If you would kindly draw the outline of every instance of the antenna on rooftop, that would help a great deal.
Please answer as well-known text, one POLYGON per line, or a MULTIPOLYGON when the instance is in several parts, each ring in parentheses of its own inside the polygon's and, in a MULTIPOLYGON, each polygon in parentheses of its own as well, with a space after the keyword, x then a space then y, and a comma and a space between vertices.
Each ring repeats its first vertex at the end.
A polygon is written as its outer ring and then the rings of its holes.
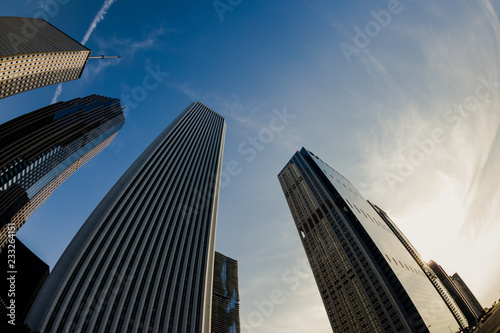
POLYGON ((97 59, 112 58, 121 58, 121 56, 107 56, 102 55, 98 56, 90 56, 89 59, 97 59))

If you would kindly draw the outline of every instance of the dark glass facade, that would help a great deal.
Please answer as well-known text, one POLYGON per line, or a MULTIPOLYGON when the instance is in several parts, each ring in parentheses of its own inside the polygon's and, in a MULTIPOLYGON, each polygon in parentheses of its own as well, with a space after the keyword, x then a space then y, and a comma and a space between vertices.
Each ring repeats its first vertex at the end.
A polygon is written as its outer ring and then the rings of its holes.
POLYGON ((9 229, 17 231, 33 213, 53 192, 57 187, 80 167, 108 145, 121 128, 125 121, 119 99, 95 95, 82 98, 77 98, 69 101, 56 103, 24 115, 0 125, 0 246, 4 245, 7 239, 9 229))
POLYGON ((238 279, 238 262, 215 251, 213 286, 211 328, 211 333, 241 333, 239 314, 239 302, 238 279))
POLYGON ((303 147, 292 158, 278 176, 311 267, 333 331, 338 332, 438 332, 459 331, 459 325, 438 293, 420 267, 392 230, 387 225, 380 216, 348 180, 303 147))
POLYGON ((130 167, 103 199, 78 232, 54 268, 35 301, 26 322, 32 329, 44 332, 175 332, 210 333, 214 248, 225 125, 225 119, 199 102, 193 103, 176 118, 153 142, 130 167))

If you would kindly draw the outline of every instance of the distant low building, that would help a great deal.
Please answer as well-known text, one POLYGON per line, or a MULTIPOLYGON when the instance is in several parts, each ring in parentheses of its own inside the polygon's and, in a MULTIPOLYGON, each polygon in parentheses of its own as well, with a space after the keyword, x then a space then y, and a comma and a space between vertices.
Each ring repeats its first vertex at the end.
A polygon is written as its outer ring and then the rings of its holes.
POLYGON ((44 20, 39 18, 13 17, 0 16, 0 99, 16 94, 33 89, 80 78, 91 52, 90 50, 44 20))

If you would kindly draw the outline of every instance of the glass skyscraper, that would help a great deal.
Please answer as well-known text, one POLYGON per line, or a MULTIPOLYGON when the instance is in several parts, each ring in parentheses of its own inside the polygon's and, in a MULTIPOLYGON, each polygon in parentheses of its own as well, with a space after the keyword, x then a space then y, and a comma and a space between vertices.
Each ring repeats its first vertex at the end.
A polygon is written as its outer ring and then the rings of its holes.
POLYGON ((44 20, 39 18, 17 17, 0 16, 0 99, 29 90, 49 85, 80 78, 90 54, 90 50, 44 20))
POLYGON ((0 247, 4 245, 10 231, 17 231, 33 213, 53 192, 65 180, 112 141, 125 122, 120 102, 118 99, 94 95, 78 98, 69 101, 56 103, 16 118, 0 125, 0 247))
POLYGON ((333 331, 340 332, 456 332, 460 329, 458 323, 437 291, 421 268, 397 236, 369 203, 346 178, 334 170, 311 152, 302 147, 291 159, 278 176, 311 267, 333 331))
POLYGON ((478 318, 482 316, 483 314, 483 308, 475 296, 462 279, 458 273, 455 273, 455 274, 451 276, 452 282, 453 281, 459 290, 460 290, 467 300, 472 307, 475 313, 478 318))
POLYGON ((212 299, 215 234, 225 130, 225 119, 198 101, 190 105, 160 134, 129 168, 103 199, 81 228, 61 257, 40 292, 28 315, 27 322, 32 329, 42 332, 210 332, 211 303, 212 299))
POLYGON ((461 291, 456 285, 452 279, 441 266, 436 263, 434 260, 429 261, 429 265, 436 275, 446 288, 457 304, 466 318, 470 326, 475 325, 478 319, 478 316, 474 310, 474 309, 465 296, 461 291))
POLYGON ((240 333, 239 304, 238 277, 238 265, 237 261, 215 251, 214 272, 213 285, 212 308, 211 333, 240 333))
POLYGON ((469 326, 468 320, 461 308, 442 281, 433 270, 422 258, 416 249, 396 225, 390 218, 387 213, 377 206, 369 202, 370 204, 382 219, 401 242, 412 256, 434 286, 448 307, 459 324, 461 328, 465 328, 469 326))

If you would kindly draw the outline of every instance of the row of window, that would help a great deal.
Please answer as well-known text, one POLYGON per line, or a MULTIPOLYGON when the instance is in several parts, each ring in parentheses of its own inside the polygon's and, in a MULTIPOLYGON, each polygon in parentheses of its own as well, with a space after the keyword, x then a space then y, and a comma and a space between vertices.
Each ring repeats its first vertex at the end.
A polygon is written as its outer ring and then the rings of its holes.
POLYGON ((13 56, 0 59, 0 62, 9 60, 22 59, 27 58, 44 57, 50 56, 51 58, 55 58, 52 56, 67 55, 81 55, 82 53, 83 52, 88 53, 88 51, 71 51, 69 52, 46 53, 37 53, 22 55, 13 56))

